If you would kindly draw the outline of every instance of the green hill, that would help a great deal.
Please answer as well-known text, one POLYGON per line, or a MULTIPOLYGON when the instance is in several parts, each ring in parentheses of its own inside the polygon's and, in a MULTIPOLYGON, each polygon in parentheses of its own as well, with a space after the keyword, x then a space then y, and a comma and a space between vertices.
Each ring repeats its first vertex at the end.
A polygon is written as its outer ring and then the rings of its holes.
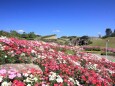
POLYGON ((57 39, 56 34, 54 34, 50 35, 42 36, 43 39, 57 39))
POLYGON ((93 43, 89 45, 92 46, 96 46, 105 47, 106 45, 106 41, 109 40, 108 45, 109 48, 115 48, 115 37, 107 37, 109 38, 101 39, 96 39, 98 40, 94 39, 92 41, 93 43))

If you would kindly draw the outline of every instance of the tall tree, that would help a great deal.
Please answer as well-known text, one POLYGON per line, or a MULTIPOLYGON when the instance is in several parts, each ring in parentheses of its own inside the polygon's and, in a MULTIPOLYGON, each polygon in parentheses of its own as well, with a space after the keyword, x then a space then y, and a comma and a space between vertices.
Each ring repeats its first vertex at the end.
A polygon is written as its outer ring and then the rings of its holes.
POLYGON ((85 45, 89 44, 89 37, 87 36, 83 36, 81 37, 80 38, 79 45, 85 45))
POLYGON ((34 39, 36 36, 37 35, 33 32, 30 32, 28 35, 28 36, 30 39, 34 39))
POLYGON ((25 32, 24 31, 22 35, 21 33, 21 37, 27 39, 28 38, 28 34, 25 32))
POLYGON ((105 30, 106 34, 106 36, 109 37, 112 35, 112 31, 111 28, 106 28, 106 32, 105 30))

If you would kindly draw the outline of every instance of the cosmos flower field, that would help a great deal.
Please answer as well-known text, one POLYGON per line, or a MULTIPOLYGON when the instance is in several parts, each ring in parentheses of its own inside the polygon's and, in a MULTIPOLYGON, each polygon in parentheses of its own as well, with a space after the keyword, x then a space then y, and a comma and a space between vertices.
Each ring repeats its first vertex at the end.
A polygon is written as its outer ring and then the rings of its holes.
POLYGON ((16 64, 14 65, 21 64, 33 64, 37 65, 40 69, 30 68, 21 70, 21 67, 19 71, 15 68, 9 67, 10 68, 1 67, 0 70, 0 86, 113 86, 115 83, 115 63, 110 61, 105 58, 102 58, 98 56, 89 53, 81 52, 82 48, 75 47, 63 45, 59 45, 55 43, 48 43, 41 41, 23 40, 15 38, 0 37, 0 65, 7 64, 16 64))

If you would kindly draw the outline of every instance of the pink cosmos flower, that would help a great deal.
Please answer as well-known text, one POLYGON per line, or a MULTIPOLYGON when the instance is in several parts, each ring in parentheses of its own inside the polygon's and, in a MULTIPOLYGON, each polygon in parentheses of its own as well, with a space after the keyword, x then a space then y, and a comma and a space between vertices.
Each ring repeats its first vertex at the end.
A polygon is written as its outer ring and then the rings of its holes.
POLYGON ((11 79, 14 79, 16 76, 16 74, 12 74, 8 76, 10 80, 11 79))
POLYGON ((21 77, 21 74, 19 73, 17 73, 17 77, 21 77))
POLYGON ((0 74, 5 74, 7 72, 6 69, 1 69, 0 72, 0 74))

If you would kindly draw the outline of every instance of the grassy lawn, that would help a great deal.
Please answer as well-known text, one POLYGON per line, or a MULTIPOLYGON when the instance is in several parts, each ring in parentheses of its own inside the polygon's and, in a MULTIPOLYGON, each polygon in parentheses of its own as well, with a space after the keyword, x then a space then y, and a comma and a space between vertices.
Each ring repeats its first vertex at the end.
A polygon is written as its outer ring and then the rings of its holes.
POLYGON ((109 48, 115 48, 115 37, 110 37, 108 38, 96 40, 92 40, 93 43, 89 45, 92 46, 96 46, 105 47, 106 45, 106 40, 109 40, 108 45, 109 48))

